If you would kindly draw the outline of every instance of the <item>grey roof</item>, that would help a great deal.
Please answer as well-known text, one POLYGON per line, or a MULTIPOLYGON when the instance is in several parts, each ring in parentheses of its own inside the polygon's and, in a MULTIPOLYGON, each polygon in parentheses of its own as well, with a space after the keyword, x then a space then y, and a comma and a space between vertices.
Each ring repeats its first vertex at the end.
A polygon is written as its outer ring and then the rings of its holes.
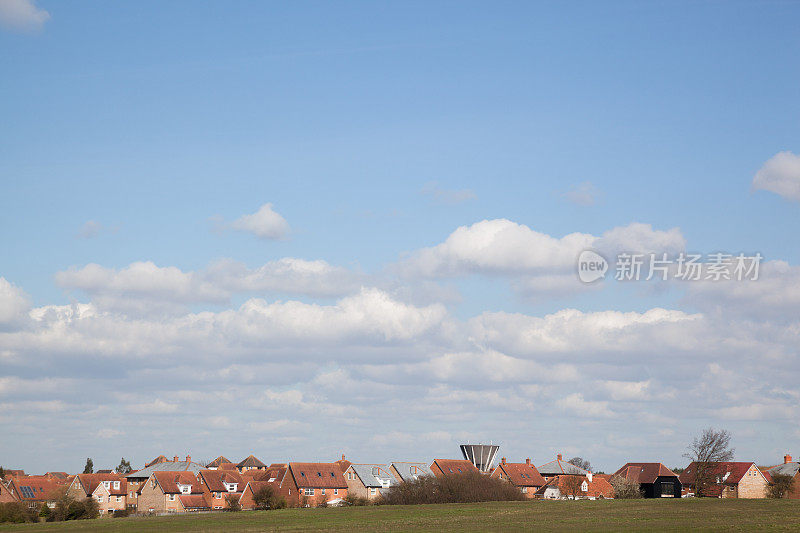
POLYGON ((566 474, 571 475, 584 475, 588 474, 588 471, 562 460, 557 459, 538 467, 537 468, 541 475, 546 476, 566 474))
POLYGON ((372 464, 351 464, 352 469, 367 488, 388 488, 398 483, 394 478, 386 465, 372 464), (381 480, 387 481, 389 483, 382 483, 381 480))
POLYGON ((800 469, 800 462, 792 462, 779 465, 769 469, 768 472, 772 475, 776 474, 794 476, 797 474, 800 469))
POLYGON ((433 475, 427 463, 417 462, 394 462, 389 466, 394 466, 395 469, 400 476, 402 481, 412 481, 421 475, 433 475))
POLYGON ((154 464, 144 469, 123 476, 127 479, 144 479, 149 478, 152 473, 158 471, 191 471, 195 476, 204 468, 197 463, 184 461, 172 462, 174 461, 168 461, 154 464))

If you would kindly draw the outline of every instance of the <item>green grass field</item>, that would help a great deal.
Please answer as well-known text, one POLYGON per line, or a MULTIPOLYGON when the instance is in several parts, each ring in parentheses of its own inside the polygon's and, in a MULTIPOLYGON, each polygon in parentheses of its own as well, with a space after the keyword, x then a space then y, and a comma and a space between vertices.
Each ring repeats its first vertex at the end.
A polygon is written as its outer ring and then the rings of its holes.
POLYGON ((684 499, 680 500, 556 501, 513 502, 411 506, 381 506, 323 509, 289 509, 267 512, 222 513, 161 517, 104 519, 45 524, 0 525, 0 531, 95 531, 99 532, 182 531, 336 531, 468 531, 537 529, 546 531, 683 530, 743 531, 786 530, 800 531, 800 500, 748 500, 684 499))

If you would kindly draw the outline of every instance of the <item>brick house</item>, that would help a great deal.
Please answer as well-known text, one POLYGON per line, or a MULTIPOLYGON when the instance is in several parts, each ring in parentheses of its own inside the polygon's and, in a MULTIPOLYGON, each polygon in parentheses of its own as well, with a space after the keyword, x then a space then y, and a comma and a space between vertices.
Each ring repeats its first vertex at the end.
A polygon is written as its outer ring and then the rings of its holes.
POLYGON ((127 505, 127 481, 117 474, 108 474, 96 473, 94 474, 80 474, 75 476, 67 491, 68 495, 77 500, 92 498, 97 502, 100 515, 104 515, 126 509, 127 505))
POLYGON ((215 459, 206 465, 205 469, 219 469, 220 465, 224 463, 229 464, 232 462, 224 456, 220 456, 215 459))
MULTIPOLYGON (((703 490, 704 496, 723 498, 765 498, 767 489, 769 483, 766 477, 753 462, 717 462, 708 464, 709 474, 709 483, 703 490)), ((679 477, 683 490, 684 495, 694 495, 698 492, 695 483, 695 478, 699 464, 693 461, 679 477)))
POLYGON ((504 480, 519 488, 522 493, 528 498, 532 498, 536 497, 536 492, 547 483, 528 457, 525 463, 508 463, 504 456, 500 463, 491 474, 491 477, 504 480))
POLYGON ((800 499, 800 462, 794 462, 791 455, 787 454, 784 457, 784 463, 770 468, 767 471, 770 476, 777 474, 787 475, 793 478, 793 483, 789 492, 785 497, 792 499, 800 499))
POLYGON ((271 487, 275 495, 288 503, 289 489, 290 482, 284 485, 288 468, 288 464, 272 464, 264 471, 252 471, 241 475, 246 482, 245 487, 239 501, 242 508, 248 510, 255 509, 255 504, 254 497, 258 490, 264 487, 271 487))
POLYGON ((417 479, 418 477, 426 475, 433 475, 427 463, 421 462, 391 462, 389 468, 390 473, 400 482, 412 481, 417 479))
POLYGON ((258 459, 253 455, 251 455, 246 458, 236 465, 239 472, 244 472, 252 470, 267 470, 267 465, 258 459))
POLYGON ((463 459, 435 459, 430 466, 431 472, 436 476, 442 476, 462 473, 473 472, 479 473, 479 470, 469 460, 463 459))
POLYGON ((234 497, 238 502, 247 483, 242 474, 235 470, 211 470, 208 469, 200 471, 198 478, 202 492, 204 493, 209 504, 212 510, 224 510, 228 505, 227 501, 229 497, 234 497))
POLYGON ((537 467, 539 473, 543 476, 546 481, 556 476, 567 475, 587 476, 589 472, 566 461, 563 461, 562 454, 557 454, 556 460, 550 462, 537 467))
POLYGON ((138 511, 160 514, 169 514, 205 510, 210 510, 210 504, 206 499, 198 477, 190 471, 157 471, 152 473, 148 479, 140 488, 138 492, 138 511))
POLYGON ((378 498, 387 491, 392 486, 398 483, 397 479, 392 475, 389 469, 386 465, 374 464, 351 464, 344 473, 349 495, 370 500, 374 500, 378 498))
POLYGON ((0 480, 0 503, 9 503, 19 501, 15 494, 12 493, 2 480, 0 480))
POLYGON ((645 498, 680 498, 682 493, 682 486, 677 474, 662 464, 660 463, 627 463, 610 477, 621 476, 633 482, 639 483, 640 490, 645 498))
POLYGON ((287 504, 313 507, 325 504, 330 505, 337 505, 348 495, 348 487, 339 463, 289 463, 283 484, 286 490, 287 504))
POLYGON ((604 476, 595 476, 590 471, 585 475, 563 474, 550 477, 546 480, 546 484, 538 490, 536 494, 538 498, 547 499, 587 499, 592 500, 613 498, 613 488, 608 479, 604 476))
POLYGON ((36 508, 43 504, 47 504, 51 508, 55 506, 55 502, 65 494, 72 480, 70 479, 62 479, 50 476, 24 476, 20 477, 13 477, 7 486, 9 493, 19 501, 27 503, 29 508, 36 508))
MULTIPOLYGON (((186 471, 196 475, 203 469, 202 466, 191 461, 191 456, 186 456, 185 461, 180 461, 176 455, 172 461, 167 460, 163 455, 150 462, 142 470, 134 471, 123 476, 127 481, 127 504, 129 508, 136 509, 141 511, 138 507, 138 499, 139 491, 154 472, 165 471, 186 471)), ((146 508, 145 510, 141 512, 147 512, 146 508)))

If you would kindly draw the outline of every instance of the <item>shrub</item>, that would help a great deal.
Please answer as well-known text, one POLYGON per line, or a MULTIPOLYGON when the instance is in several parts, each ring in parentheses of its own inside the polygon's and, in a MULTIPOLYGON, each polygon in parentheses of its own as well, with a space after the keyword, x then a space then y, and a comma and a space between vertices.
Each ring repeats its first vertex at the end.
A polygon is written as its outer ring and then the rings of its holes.
POLYGON ((234 512, 241 511, 241 506, 239 502, 239 498, 234 495, 227 495, 226 498, 226 506, 225 510, 230 512, 234 512))
POLYGON ((271 486, 264 486, 254 492, 253 497, 256 509, 260 510, 277 509, 286 507, 286 501, 275 493, 271 486))
POLYGON ((99 516, 98 503, 92 498, 87 498, 83 500, 76 500, 64 494, 57 502, 54 509, 52 509, 46 519, 48 522, 72 520, 89 519, 97 518, 99 516))
POLYGON ((127 517, 131 514, 132 510, 126 508, 126 509, 117 510, 111 514, 115 518, 120 518, 127 517))
POLYGON ((22 523, 27 522, 37 522, 39 521, 37 510, 29 508, 26 503, 18 502, 10 502, 8 503, 0 503, 0 522, 22 523))
POLYGON ((370 500, 366 498, 356 496, 352 494, 348 494, 344 500, 347 505, 356 506, 364 506, 372 504, 370 500))
POLYGON ((519 501, 527 499, 518 488, 505 481, 475 472, 467 472, 439 477, 431 476, 422 476, 414 480, 401 483, 390 488, 385 494, 380 503, 393 504, 402 504, 466 503, 490 501, 519 501))
POLYGON ((637 481, 630 480, 623 476, 615 476, 610 479, 610 483, 614 490, 614 497, 617 499, 634 499, 643 497, 642 493, 640 489, 640 485, 637 481))

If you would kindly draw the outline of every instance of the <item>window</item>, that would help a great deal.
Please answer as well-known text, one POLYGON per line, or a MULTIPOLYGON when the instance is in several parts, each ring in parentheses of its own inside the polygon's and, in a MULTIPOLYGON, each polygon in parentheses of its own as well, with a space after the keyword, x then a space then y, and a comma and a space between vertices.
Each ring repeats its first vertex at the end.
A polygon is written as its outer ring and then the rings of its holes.
POLYGON ((338 489, 334 489, 334 495, 338 495, 338 489))
POLYGON ((169 494, 169 501, 175 501, 175 494, 169 494))
POLYGON ((377 493, 377 489, 373 487, 374 488, 370 488, 370 494, 371 496, 375 496, 377 493))
POLYGON ((581 486, 581 491, 583 492, 587 492, 588 490, 588 483, 585 481, 584 481, 581 486))
POLYGON ((528 487, 522 487, 521 492, 525 494, 527 493, 528 489, 528 487))
POLYGON ((120 502, 122 501, 122 497, 120 496, 116 496, 116 502, 120 502))
POLYGON ((103 496, 100 494, 98 494, 96 498, 99 503, 102 503, 103 501, 103 496))
POLYGON ((321 495, 325 495, 326 494, 326 490, 327 489, 323 488, 321 490, 321 495))
POLYGON ((120 482, 118 481, 114 481, 113 485, 115 490, 120 488, 120 482))
POLYGON ((130 492, 129 495, 130 498, 134 498, 135 496, 135 492, 130 492))
POLYGON ((672 483, 666 483, 662 482, 661 485, 661 494, 659 494, 663 497, 672 497, 674 494, 674 484, 672 483))
POLYGON ((309 496, 313 496, 314 494, 314 489, 312 488, 308 488, 304 489, 304 495, 309 496))
POLYGON ((217 492, 215 492, 214 491, 213 496, 215 499, 219 499, 221 497, 221 493, 217 492))
POLYGON ((111 482, 109 481, 105 481, 104 480, 103 485, 106 489, 110 488, 111 484, 111 482))

